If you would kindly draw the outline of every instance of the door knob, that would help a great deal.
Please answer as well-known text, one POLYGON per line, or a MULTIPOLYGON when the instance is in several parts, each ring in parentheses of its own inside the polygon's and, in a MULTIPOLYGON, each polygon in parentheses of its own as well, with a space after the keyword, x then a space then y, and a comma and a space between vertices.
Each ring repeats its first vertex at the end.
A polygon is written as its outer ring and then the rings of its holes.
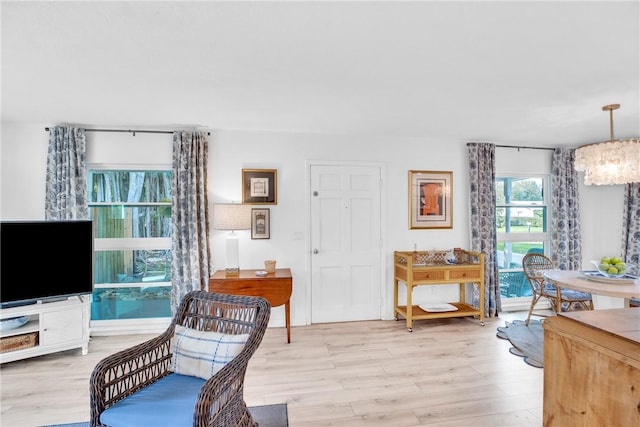
POLYGON ((318 254, 319 250, 318 252, 318 249, 314 249, 313 252, 314 254, 318 254))

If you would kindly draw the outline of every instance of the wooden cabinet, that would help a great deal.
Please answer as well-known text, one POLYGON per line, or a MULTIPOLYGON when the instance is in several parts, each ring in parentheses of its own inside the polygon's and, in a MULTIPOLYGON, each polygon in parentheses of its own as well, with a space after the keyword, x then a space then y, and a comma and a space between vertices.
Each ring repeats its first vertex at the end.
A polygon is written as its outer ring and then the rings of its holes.
POLYGON ((577 427, 596 426, 619 427, 640 426, 640 309, 636 308, 568 312, 544 320, 544 372, 543 427, 577 427))
POLYGON ((290 317, 290 298, 292 294, 292 275, 290 269, 286 268, 282 268, 263 276, 256 275, 256 270, 240 270, 239 275, 226 275, 224 270, 217 270, 209 280, 208 291, 237 295, 259 296, 267 299, 272 307, 283 305, 285 306, 285 322, 287 333, 287 341, 289 344, 291 340, 290 317))
POLYGON ((446 251, 434 251, 394 252, 394 315, 397 321, 399 315, 405 318, 408 331, 412 331, 413 320, 474 316, 479 317, 481 325, 484 325, 484 254, 463 250, 458 252, 456 263, 449 264, 445 262, 446 251), (459 300, 449 303, 458 309, 454 311, 427 311, 414 304, 412 300, 414 287, 419 286, 451 285, 449 284, 459 284, 459 300), (479 294, 479 306, 475 307, 466 302, 465 284, 472 283, 477 287, 479 294), (399 305, 399 282, 405 283, 406 289, 406 304, 399 305))
POLYGON ((0 363, 3 363, 70 349, 81 348, 83 356, 88 353, 90 314, 90 295, 82 298, 72 297, 66 300, 47 303, 39 303, 4 309, 0 310, 0 319, 7 319, 28 316, 28 322, 21 327, 1 332, 0 337, 3 342, 3 350, 0 354, 0 363))

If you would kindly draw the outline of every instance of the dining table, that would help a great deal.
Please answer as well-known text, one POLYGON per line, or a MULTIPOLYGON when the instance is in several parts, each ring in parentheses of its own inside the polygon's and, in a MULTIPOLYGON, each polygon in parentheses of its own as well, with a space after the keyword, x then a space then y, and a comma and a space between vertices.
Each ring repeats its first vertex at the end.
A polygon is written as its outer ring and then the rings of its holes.
POLYGON ((625 308, 630 307, 630 298, 640 298, 640 278, 635 278, 635 280, 618 280, 599 277, 592 272, 588 272, 572 270, 558 270, 557 269, 544 271, 544 276, 550 282, 560 288, 564 288, 598 295, 623 298, 625 308))

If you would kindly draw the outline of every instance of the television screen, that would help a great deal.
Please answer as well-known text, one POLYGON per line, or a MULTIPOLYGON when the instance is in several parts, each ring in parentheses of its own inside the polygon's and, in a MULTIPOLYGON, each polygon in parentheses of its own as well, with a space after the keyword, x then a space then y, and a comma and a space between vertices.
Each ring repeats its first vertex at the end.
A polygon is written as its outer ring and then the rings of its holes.
POLYGON ((10 307, 72 296, 93 293, 93 226, 91 220, 72 220, 70 221, 4 221, 0 223, 0 302, 3 307, 10 307))

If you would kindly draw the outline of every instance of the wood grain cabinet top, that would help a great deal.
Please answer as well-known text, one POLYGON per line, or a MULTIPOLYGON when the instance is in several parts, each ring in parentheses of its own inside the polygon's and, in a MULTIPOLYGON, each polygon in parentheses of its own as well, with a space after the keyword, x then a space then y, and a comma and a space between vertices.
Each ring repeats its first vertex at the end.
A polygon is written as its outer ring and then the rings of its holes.
POLYGON ((546 318, 544 322, 544 372, 543 427, 599 426, 618 427, 640 426, 640 308, 624 308, 620 309, 577 311, 546 318))

